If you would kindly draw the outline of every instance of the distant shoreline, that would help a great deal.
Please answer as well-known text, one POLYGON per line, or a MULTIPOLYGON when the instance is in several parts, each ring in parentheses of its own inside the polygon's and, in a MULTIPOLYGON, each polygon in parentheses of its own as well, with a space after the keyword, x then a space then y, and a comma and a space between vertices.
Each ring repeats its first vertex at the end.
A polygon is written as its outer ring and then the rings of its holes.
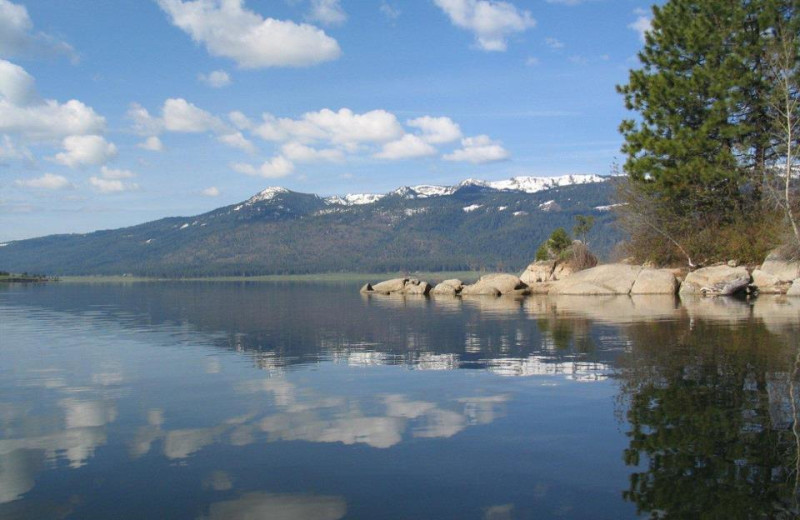
POLYGON ((58 278, 60 283, 150 283, 173 282, 343 282, 364 283, 364 280, 380 280, 389 277, 401 277, 410 276, 438 281, 453 278, 457 278, 470 281, 479 279, 483 273, 476 271, 445 271, 441 272, 427 272, 363 273, 354 272, 287 275, 231 276, 174 278, 164 277, 123 276, 119 275, 110 276, 96 275, 74 276, 62 276, 58 278))

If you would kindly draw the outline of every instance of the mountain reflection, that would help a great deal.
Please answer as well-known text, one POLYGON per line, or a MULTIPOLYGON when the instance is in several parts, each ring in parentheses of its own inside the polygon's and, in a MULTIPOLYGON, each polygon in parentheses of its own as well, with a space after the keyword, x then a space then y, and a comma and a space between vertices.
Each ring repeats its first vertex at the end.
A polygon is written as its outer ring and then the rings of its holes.
MULTIPOLYGON (((614 450, 611 458, 627 465, 612 494, 631 511, 657 518, 795 518, 798 514, 797 469, 800 441, 797 435, 800 301, 765 297, 752 302, 727 299, 677 301, 673 298, 505 298, 437 299, 362 296, 342 286, 167 284, 162 285, 34 287, 3 293, 0 305, 5 334, 0 353, 14 370, 0 373, 0 515, 89 517, 79 508, 101 489, 114 488, 113 479, 95 478, 99 467, 120 466, 119 474, 137 470, 140 479, 151 479, 153 468, 175 480, 186 471, 193 475, 178 497, 203 496, 180 515, 195 518, 337 519, 353 514, 363 481, 358 464, 374 463, 370 474, 425 464, 425 457, 454 445, 447 460, 476 459, 459 474, 430 477, 421 469, 393 482, 409 493, 425 494, 438 480, 475 483, 463 501, 486 499, 472 506, 472 518, 536 518, 534 506, 597 469, 527 458, 516 482, 500 481, 489 497, 493 483, 477 477, 497 464, 499 476, 537 449, 571 453, 593 433, 579 424, 604 402, 590 399, 599 391, 614 395, 622 427, 605 439, 614 450), (309 477, 345 468, 357 475, 348 487, 309 477), (508 458, 485 455, 474 446, 501 450, 508 458), (567 412, 554 427, 552 417, 562 406, 567 412), (547 482, 536 470, 562 479, 547 482)), ((578 510, 581 494, 551 505, 552 517, 578 510)))

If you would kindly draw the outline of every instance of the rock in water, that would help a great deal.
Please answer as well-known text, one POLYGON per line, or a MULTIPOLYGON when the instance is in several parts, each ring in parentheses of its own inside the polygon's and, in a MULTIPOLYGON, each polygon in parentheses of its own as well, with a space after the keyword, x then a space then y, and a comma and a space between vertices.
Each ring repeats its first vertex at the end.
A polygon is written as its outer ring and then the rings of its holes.
POLYGON ((764 272, 776 276, 781 282, 790 282, 800 277, 800 261, 796 260, 786 259, 784 254, 779 250, 776 249, 769 254, 762 265, 760 270, 764 272))
POLYGON ((451 280, 446 280, 439 284, 434 287, 431 293, 435 295, 445 295, 454 296, 460 292, 463 288, 463 284, 461 280, 455 279, 449 279, 451 280))
POLYGON ((630 291, 630 295, 661 294, 666 294, 675 295, 679 287, 679 282, 673 271, 668 269, 659 269, 643 268, 637 277, 630 291))
POLYGON ((527 267, 520 277, 521 281, 529 285, 536 283, 551 282, 556 265, 555 261, 544 260, 542 261, 537 261, 527 266, 527 267))
POLYGON ((794 280, 791 286, 788 290, 787 292, 787 296, 798 297, 800 297, 800 278, 794 280))
POLYGON ((527 285, 521 281, 518 276, 507 274, 491 274, 482 276, 479 281, 472 285, 464 286, 461 292, 462 295, 489 295, 520 294, 524 293, 527 289, 527 285))
POLYGON ((413 295, 426 295, 430 292, 431 288, 430 284, 427 282, 420 282, 412 284, 407 284, 403 292, 404 294, 413 295))
POLYGON ((407 278, 398 278, 381 282, 373 286, 372 287, 373 292, 379 293, 386 294, 394 293, 403 291, 406 285, 410 280, 407 278))
POLYGON ((370 283, 369 282, 362 287, 360 291, 362 293, 366 293, 374 291, 370 283))
POLYGON ((639 266, 635 266, 624 264, 607 264, 580 271, 562 280, 557 281, 550 290, 549 294, 558 295, 624 295, 629 294, 638 276, 643 268, 639 266))
POLYGON ((752 278, 745 267, 739 267, 733 268, 726 265, 716 265, 718 266, 705 267, 689 273, 680 288, 680 295, 705 295, 709 296, 724 295, 732 295, 746 288, 752 278))
POLYGON ((783 281, 777 276, 764 271, 760 269, 755 269, 752 274, 752 285, 756 287, 761 294, 785 294, 792 284, 791 282, 783 281))

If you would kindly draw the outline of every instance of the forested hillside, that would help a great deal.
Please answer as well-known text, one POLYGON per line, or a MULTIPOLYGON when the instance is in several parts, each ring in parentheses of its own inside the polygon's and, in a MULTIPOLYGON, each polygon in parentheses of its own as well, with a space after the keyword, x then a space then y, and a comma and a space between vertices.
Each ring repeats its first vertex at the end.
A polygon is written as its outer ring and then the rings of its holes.
POLYGON ((370 203, 353 203, 337 198, 324 198, 280 189, 269 189, 240 204, 224 207, 199 216, 168 218, 128 228, 77 235, 57 235, 8 243, 0 248, 0 268, 11 271, 43 272, 51 275, 124 274, 177 277, 192 276, 284 274, 354 271, 368 272, 483 269, 519 270, 532 261, 539 245, 559 226, 571 231, 577 215, 594 215, 597 223, 589 236, 590 247, 602 257, 607 255, 619 239, 612 212, 608 211, 612 189, 610 182, 595 182, 557 187, 531 193, 509 189, 495 189, 484 184, 467 182, 435 196, 416 192, 412 187, 398 190, 370 203))

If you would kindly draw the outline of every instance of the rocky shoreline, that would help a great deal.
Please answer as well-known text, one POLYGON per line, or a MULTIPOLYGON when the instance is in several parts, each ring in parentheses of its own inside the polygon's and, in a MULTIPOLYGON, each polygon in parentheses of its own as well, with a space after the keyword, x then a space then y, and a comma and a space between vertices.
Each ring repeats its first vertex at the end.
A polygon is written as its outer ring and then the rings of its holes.
POLYGON ((769 255, 762 265, 751 269, 733 261, 689 271, 685 269, 662 269, 624 263, 605 264, 575 271, 566 263, 555 261, 540 261, 532 263, 519 275, 496 273, 484 275, 475 284, 465 285, 459 280, 446 280, 436 286, 414 278, 399 278, 362 286, 361 292, 365 294, 392 294, 446 296, 525 296, 533 294, 596 296, 627 295, 672 295, 709 297, 742 294, 753 296, 760 294, 780 294, 800 297, 800 261, 783 259, 777 250, 769 255))

